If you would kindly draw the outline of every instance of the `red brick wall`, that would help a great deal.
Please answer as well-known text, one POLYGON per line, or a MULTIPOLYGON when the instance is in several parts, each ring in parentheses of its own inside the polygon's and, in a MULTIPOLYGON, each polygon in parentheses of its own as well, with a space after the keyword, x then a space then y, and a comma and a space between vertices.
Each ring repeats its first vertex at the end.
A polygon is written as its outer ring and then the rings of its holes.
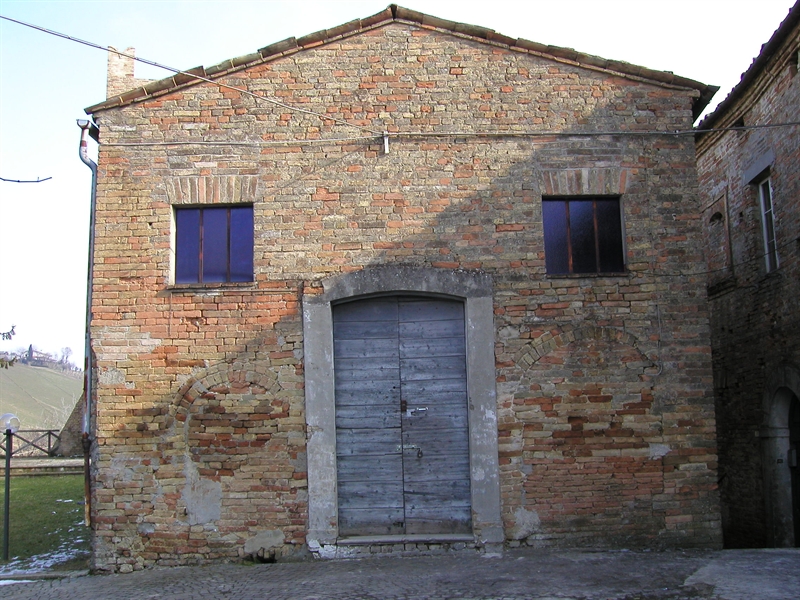
MULTIPOLYGON (((720 471, 725 543, 727 547, 761 547, 776 543, 768 526, 770 485, 764 481, 764 449, 769 433, 771 382, 787 369, 800 370, 800 270, 797 239, 800 223, 800 127, 788 126, 704 135, 698 144, 698 167, 704 205, 711 207, 702 214, 707 230, 715 229, 709 220, 715 211, 723 213, 729 254, 724 269, 712 261, 708 267, 715 270, 710 291, 716 405, 720 451, 720 471), (754 162, 770 151, 775 158, 768 170, 771 178, 780 269, 767 274, 760 211, 756 186, 743 177, 754 162)), ((800 79, 797 72, 798 31, 796 27, 775 60, 718 122, 717 126, 782 124, 800 121, 800 79)))
POLYGON ((398 23, 231 74, 224 81, 300 107, 388 132, 463 132, 461 136, 392 138, 387 156, 381 138, 309 144, 309 139, 361 137, 366 133, 205 83, 97 115, 101 133, 93 334, 98 373, 95 502, 95 558, 98 568, 125 571, 153 564, 179 564, 251 553, 259 532, 284 540, 266 551, 282 556, 302 548, 307 514, 301 296, 317 290, 323 277, 385 264, 484 270, 494 277, 502 505, 509 543, 618 546, 715 546, 718 542, 714 428, 705 280, 702 265, 693 139, 667 136, 537 137, 477 136, 479 132, 671 131, 690 128, 693 91, 650 84, 398 23), (170 286, 172 205, 252 200, 255 214, 255 283, 192 289, 170 286), (620 194, 624 212, 628 274, 616 277, 548 277, 545 273, 540 198, 549 195, 620 194), (123 146, 127 143, 201 140, 221 145, 123 146))

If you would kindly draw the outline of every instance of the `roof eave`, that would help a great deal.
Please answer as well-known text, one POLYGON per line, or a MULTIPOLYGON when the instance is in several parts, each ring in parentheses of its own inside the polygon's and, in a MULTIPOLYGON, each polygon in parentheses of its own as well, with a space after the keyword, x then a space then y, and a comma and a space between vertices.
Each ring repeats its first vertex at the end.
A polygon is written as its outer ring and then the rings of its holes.
POLYGON ((192 85, 201 80, 192 75, 207 79, 221 76, 235 70, 274 60, 288 54, 327 43, 396 21, 401 21, 450 32, 466 37, 581 67, 597 69, 623 76, 671 86, 696 90, 700 93, 692 105, 694 118, 700 115, 719 88, 675 75, 671 72, 659 71, 622 61, 610 60, 577 51, 573 49, 541 44, 522 38, 514 39, 484 27, 460 23, 443 19, 393 4, 382 11, 364 19, 357 19, 334 28, 319 31, 297 39, 293 37, 265 47, 255 53, 228 60, 208 68, 198 67, 161 80, 154 81, 86 108, 85 113, 91 114, 141 101, 153 96, 168 93, 187 85, 192 85))
POLYGON ((720 102, 718 106, 698 124, 697 129, 704 130, 697 133, 698 138, 703 136, 719 122, 737 103, 746 93, 749 87, 758 77, 770 61, 781 48, 791 33, 800 21, 800 0, 790 10, 788 15, 775 31, 768 42, 762 46, 760 53, 753 61, 750 66, 742 75, 740 80, 724 100, 720 102))

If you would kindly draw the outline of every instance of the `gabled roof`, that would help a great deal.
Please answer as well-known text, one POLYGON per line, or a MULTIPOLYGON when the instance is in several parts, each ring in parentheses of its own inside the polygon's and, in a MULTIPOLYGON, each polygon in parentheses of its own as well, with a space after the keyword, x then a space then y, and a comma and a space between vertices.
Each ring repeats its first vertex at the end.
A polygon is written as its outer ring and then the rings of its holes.
MULTIPOLYGON (((747 92, 749 87, 757 78, 779 51, 794 29, 800 22, 800 0, 790 10, 788 15, 773 34, 769 41, 761 47, 760 53, 753 61, 750 66, 742 75, 740 81, 717 107, 698 124, 697 129, 702 130, 713 129, 726 114, 747 92)), ((702 136, 703 132, 697 135, 702 136)))
POLYGON ((265 47, 254 53, 227 60, 214 66, 206 68, 200 66, 167 78, 150 82, 85 109, 87 114, 127 105, 153 96, 171 92, 184 86, 199 82, 198 76, 207 79, 213 79, 242 69, 271 61, 281 57, 328 43, 394 22, 410 23, 422 27, 454 33, 467 38, 564 63, 608 72, 623 76, 665 85, 699 90, 700 96, 692 106, 695 118, 702 112, 718 88, 662 71, 653 70, 622 61, 610 60, 566 48, 541 44, 520 38, 516 39, 503 35, 484 27, 450 21, 392 4, 384 10, 368 18, 354 20, 334 28, 323 30, 298 38, 292 37, 265 47))

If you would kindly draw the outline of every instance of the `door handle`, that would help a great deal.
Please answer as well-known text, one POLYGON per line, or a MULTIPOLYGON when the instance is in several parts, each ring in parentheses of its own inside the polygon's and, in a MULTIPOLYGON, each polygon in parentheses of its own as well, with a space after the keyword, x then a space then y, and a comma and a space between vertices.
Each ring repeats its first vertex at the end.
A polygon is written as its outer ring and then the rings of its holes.
POLYGON ((402 444, 404 445, 399 445, 396 447, 396 451, 416 450, 421 451, 421 449, 418 445, 412 444, 402 444))
POLYGON ((396 446, 396 451, 417 450, 417 458, 423 458, 423 453, 422 448, 414 444, 405 444, 396 446))
POLYGON ((406 411, 406 417, 411 417, 416 415, 419 413, 425 414, 428 410, 428 407, 420 407, 422 408, 408 409, 406 411))

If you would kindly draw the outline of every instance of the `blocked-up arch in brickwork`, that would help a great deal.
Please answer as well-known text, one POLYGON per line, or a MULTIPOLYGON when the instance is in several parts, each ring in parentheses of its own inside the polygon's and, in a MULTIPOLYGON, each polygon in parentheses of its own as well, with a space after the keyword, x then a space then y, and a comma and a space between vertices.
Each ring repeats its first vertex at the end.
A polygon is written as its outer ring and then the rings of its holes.
POLYGON ((200 468, 200 475, 214 477, 230 475, 241 465, 247 463, 255 451, 271 442, 279 432, 281 421, 290 418, 291 413, 300 414, 301 392, 298 388, 298 359, 278 347, 277 339, 266 339, 260 351, 243 354, 231 360, 218 363, 195 371, 180 387, 170 408, 170 423, 181 440, 185 451, 200 468))
POLYGON ((248 378, 245 372, 231 370, 221 372, 227 376, 214 383, 201 380, 195 382, 183 399, 175 417, 177 421, 183 423, 182 431, 187 453, 200 467, 200 475, 214 477, 230 475, 251 458, 251 453, 265 446, 278 431, 280 419, 288 418, 290 411, 290 401, 279 396, 280 386, 276 372, 272 378, 262 376, 248 378), (207 389, 197 397, 192 394, 207 389))
POLYGON ((504 505, 504 520, 511 539, 558 539, 578 527, 585 531, 586 539, 597 544, 633 543, 627 537, 640 536, 642 531, 658 531, 663 525, 664 513, 654 500, 664 489, 661 459, 670 449, 661 442, 661 418, 652 412, 653 386, 649 373, 656 365, 640 350, 636 336, 612 327, 587 326, 569 330, 556 330, 541 336, 519 350, 508 378, 512 383, 504 397, 506 406, 501 420, 507 459, 504 469, 510 497, 504 505))
POLYGON ((214 528, 207 534, 210 547, 226 547, 227 557, 232 552, 242 556, 261 536, 270 535, 272 553, 291 553, 293 546, 304 543, 306 461, 303 445, 305 435, 302 423, 303 401, 301 359, 296 340, 276 334, 269 334, 248 344, 248 350, 223 361, 195 369, 161 409, 166 418, 160 434, 159 466, 154 474, 154 487, 157 491, 156 515, 172 526, 147 525, 149 532, 145 543, 148 550, 156 551, 167 544, 161 537, 173 535, 176 529, 188 537, 188 528, 198 525, 214 528))
MULTIPOLYGON (((588 325, 583 327, 573 328, 558 328, 555 333, 551 332, 545 333, 526 345, 515 354, 515 365, 522 370, 526 370, 536 363, 543 357, 554 350, 577 341, 591 339, 612 341, 639 349, 639 340, 628 332, 616 328, 588 325)), ((650 363, 649 367, 654 366, 651 360, 642 352, 642 359, 650 363)))

